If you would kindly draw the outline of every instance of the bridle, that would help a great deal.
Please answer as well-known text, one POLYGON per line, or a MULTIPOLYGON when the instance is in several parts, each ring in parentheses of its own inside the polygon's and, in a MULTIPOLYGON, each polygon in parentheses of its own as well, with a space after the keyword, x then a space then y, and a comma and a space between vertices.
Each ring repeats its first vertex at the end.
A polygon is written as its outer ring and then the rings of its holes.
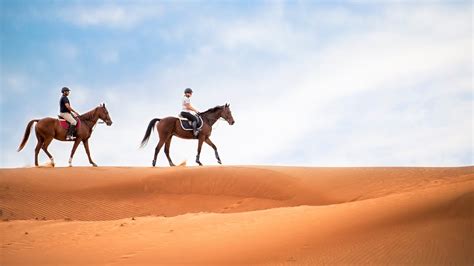
POLYGON ((98 122, 94 125, 93 130, 94 130, 98 123, 99 124, 106 124, 106 121, 102 120, 99 116, 99 121, 96 121, 98 122))

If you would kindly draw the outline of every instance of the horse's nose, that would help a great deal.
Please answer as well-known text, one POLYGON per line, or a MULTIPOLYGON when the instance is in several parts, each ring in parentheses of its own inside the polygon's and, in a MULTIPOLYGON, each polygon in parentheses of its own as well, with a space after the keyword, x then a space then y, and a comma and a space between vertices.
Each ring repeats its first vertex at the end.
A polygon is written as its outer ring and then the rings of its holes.
POLYGON ((235 121, 232 121, 231 125, 234 125, 235 121))

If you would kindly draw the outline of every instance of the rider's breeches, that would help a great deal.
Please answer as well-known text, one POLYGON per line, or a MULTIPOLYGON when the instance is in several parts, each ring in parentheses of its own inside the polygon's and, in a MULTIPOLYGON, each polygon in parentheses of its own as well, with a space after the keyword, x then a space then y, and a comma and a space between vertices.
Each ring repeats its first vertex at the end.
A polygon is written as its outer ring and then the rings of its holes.
POLYGON ((61 118, 62 117, 72 125, 76 126, 77 122, 72 115, 73 114, 67 113, 60 113, 61 118))
POLYGON ((181 116, 182 116, 192 122, 196 122, 198 121, 197 117, 192 114, 188 112, 181 112, 181 116))

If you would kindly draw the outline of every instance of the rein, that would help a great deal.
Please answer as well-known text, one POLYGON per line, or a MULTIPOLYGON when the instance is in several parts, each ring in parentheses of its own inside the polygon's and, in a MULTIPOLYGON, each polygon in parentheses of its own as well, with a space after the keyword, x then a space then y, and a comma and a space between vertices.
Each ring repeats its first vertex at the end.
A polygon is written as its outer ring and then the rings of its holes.
MULTIPOLYGON (((211 118, 204 115, 208 114, 209 116, 217 115, 216 113, 220 111, 222 112, 222 109, 218 107, 215 107, 201 113, 198 113, 198 115, 204 118, 204 116, 209 123, 211 119, 211 118)), ((227 121, 219 115, 220 116, 216 118, 212 118, 213 121, 214 119, 214 122, 211 126, 210 124, 211 128, 213 126, 220 120, 227 121)))

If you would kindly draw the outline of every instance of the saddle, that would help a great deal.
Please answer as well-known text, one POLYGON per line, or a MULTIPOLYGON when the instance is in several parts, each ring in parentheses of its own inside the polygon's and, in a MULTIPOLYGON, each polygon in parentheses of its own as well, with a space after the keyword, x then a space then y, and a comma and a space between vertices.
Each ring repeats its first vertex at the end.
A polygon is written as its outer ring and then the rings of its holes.
MULTIPOLYGON (((58 118, 60 126, 65 129, 68 130, 70 126, 70 123, 60 116, 58 114, 58 118)), ((76 129, 78 129, 79 128, 81 124, 81 120, 79 118, 75 118, 77 122, 76 129)))
MULTIPOLYGON (((192 124, 191 126, 191 121, 188 120, 180 115, 178 117, 180 121, 180 124, 183 130, 192 131, 193 129, 192 124)), ((203 122, 202 118, 198 115, 197 116, 196 116, 198 119, 197 129, 200 130, 201 130, 202 126, 203 126, 203 122)))

